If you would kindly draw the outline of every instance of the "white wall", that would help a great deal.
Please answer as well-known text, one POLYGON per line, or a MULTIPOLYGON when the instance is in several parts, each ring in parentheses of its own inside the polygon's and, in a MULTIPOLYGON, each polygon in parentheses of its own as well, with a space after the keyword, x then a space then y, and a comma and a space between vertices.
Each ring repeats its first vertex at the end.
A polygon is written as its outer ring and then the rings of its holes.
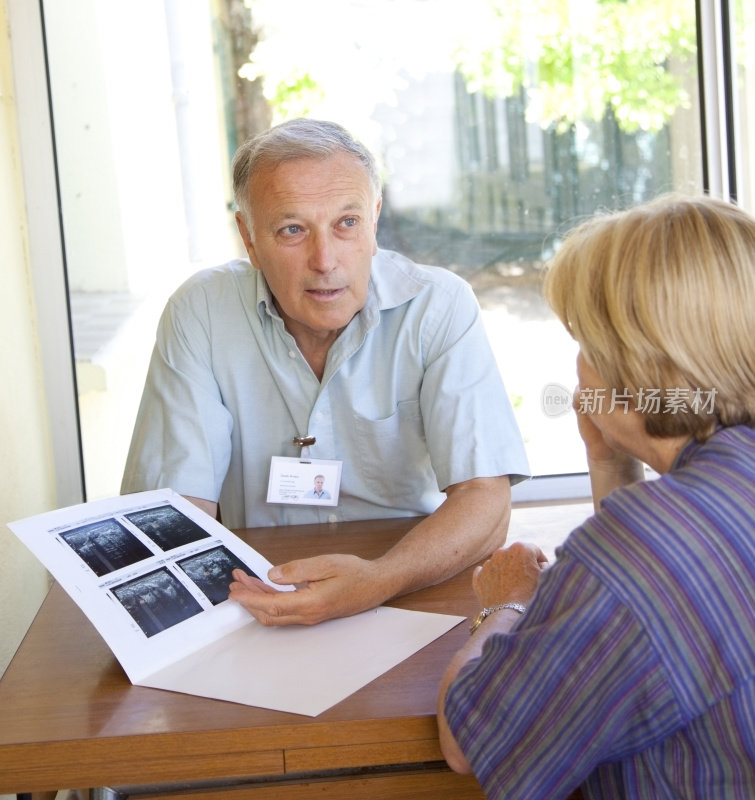
POLYGON ((169 293, 198 268, 223 261, 237 252, 235 224, 228 209, 227 156, 213 55, 212 20, 209 0, 132 0, 124 4, 108 0, 47 0, 44 5, 55 135, 77 367, 78 404, 88 500, 117 494, 160 312, 169 293))
POLYGON ((3 279, 0 295, 0 348, 3 379, 0 385, 0 439, 2 446, 0 465, 0 626, 0 674, 4 671, 33 618, 49 587, 47 573, 8 530, 3 523, 51 509, 55 501, 54 472, 44 395, 37 320, 33 297, 24 200, 22 186, 6 1, 0 0, 0 177, 0 261, 3 279))
POLYGON ((114 3, 109 0, 77 0, 73 2, 46 2, 45 13, 50 79, 70 286, 73 291, 146 293, 155 279, 187 260, 187 233, 183 196, 167 30, 163 3, 148 0, 114 3))

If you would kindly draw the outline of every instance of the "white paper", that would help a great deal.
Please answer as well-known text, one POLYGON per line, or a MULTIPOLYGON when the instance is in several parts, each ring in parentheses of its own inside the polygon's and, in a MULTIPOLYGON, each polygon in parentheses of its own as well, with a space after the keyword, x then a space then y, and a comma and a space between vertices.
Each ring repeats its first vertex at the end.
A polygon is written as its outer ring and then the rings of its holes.
POLYGON ((247 626, 228 635, 177 663, 166 667, 141 681, 144 685, 283 711, 315 716, 341 701, 449 630, 465 618, 411 611, 389 607, 381 607, 352 617, 328 621, 312 627, 266 628, 257 624, 247 626))
POLYGON ((460 617, 381 607, 356 616, 312 626, 264 628, 227 595, 231 569, 237 565, 266 581, 270 562, 226 528, 170 489, 134 494, 70 507, 9 524, 9 528, 25 543, 91 620, 125 670, 131 683, 314 716, 335 704, 463 621, 460 617))

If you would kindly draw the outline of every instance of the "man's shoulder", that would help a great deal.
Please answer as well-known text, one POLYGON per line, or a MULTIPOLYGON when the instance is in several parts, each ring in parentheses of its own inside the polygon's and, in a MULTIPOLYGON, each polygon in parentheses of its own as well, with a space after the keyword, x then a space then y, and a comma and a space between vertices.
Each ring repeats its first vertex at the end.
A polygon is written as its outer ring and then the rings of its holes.
POLYGON ((211 293, 216 290, 222 292, 226 286, 236 284, 241 280, 254 282, 254 271, 249 261, 245 259, 234 259, 222 264, 202 269, 189 276, 173 293, 173 298, 180 298, 195 292, 211 293))
POLYGON ((212 312, 215 307, 220 306, 227 314, 233 306, 246 304, 255 305, 258 291, 256 272, 246 259, 235 259, 223 264, 199 270, 186 279, 171 295, 168 306, 176 310, 181 309, 212 312))
POLYGON ((416 262, 399 252, 380 248, 373 259, 373 271, 380 275, 395 279, 395 274, 401 274, 418 282, 423 285, 452 285, 457 286, 461 284, 468 285, 465 280, 448 268, 416 262))
POLYGON ((460 290, 472 294, 471 288, 465 280, 448 268, 418 263, 395 251, 379 249, 373 260, 372 269, 372 280, 381 303, 382 308, 392 307, 408 301, 424 293, 454 297, 458 297, 460 290))

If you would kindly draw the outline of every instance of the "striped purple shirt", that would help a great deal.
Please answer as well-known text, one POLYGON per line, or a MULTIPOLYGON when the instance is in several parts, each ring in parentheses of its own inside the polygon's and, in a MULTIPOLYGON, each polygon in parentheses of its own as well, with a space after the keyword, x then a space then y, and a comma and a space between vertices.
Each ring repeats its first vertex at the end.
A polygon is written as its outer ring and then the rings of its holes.
POLYGON ((574 531, 557 553, 557 562, 545 572, 531 607, 511 633, 489 637, 481 657, 465 667, 449 689, 445 709, 449 725, 489 799, 558 800, 581 784, 586 798, 750 800, 755 797, 755 429, 742 426, 718 430, 705 444, 688 443, 669 474, 614 491, 604 500, 600 512, 574 531))

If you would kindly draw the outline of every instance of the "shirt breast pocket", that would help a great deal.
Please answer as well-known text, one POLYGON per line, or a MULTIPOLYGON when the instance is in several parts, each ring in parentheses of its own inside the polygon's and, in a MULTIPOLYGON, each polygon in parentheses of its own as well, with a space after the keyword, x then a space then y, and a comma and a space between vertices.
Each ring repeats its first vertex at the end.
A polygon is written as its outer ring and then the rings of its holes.
POLYGON ((419 401, 411 400, 398 403, 395 413, 385 418, 374 420, 354 415, 353 420, 357 442, 358 462, 354 467, 367 491, 373 495, 371 499, 384 505, 407 510, 421 512, 423 505, 422 500, 429 493, 438 493, 437 483, 430 462, 419 401))

